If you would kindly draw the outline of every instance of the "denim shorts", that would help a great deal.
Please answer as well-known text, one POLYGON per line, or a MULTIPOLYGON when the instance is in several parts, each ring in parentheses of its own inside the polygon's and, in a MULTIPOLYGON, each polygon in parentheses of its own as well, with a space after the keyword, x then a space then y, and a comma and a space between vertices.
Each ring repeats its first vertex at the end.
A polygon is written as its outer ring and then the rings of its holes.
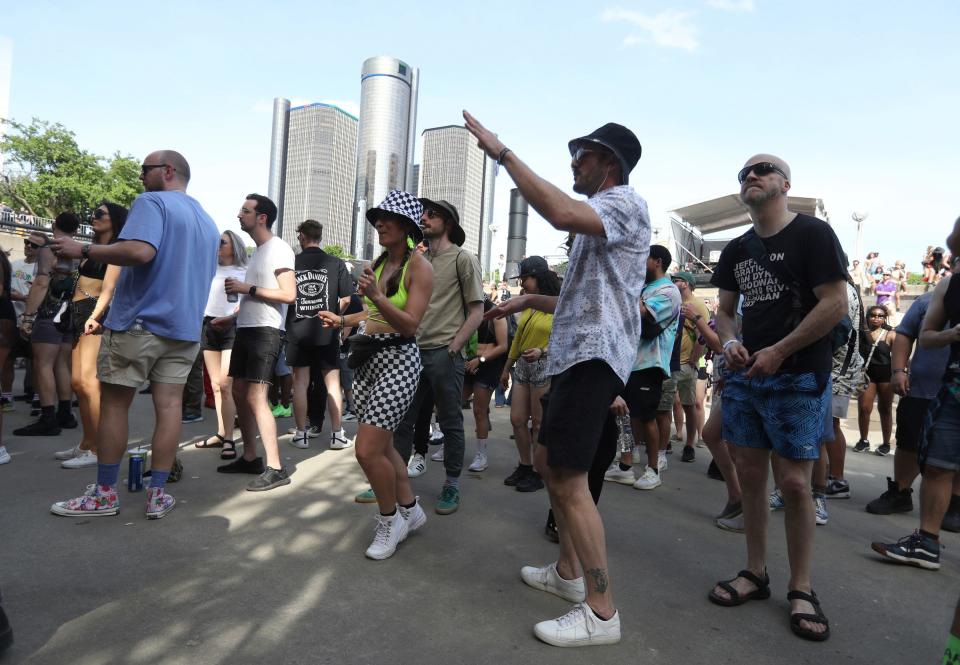
POLYGON ((960 470, 960 400, 943 387, 928 412, 920 447, 919 456, 921 464, 954 471, 960 470))
POLYGON ((773 376, 748 379, 743 371, 728 375, 723 392, 723 438, 740 446, 761 449, 771 449, 783 458, 793 460, 819 460, 821 442, 832 438, 832 427, 830 437, 826 436, 827 423, 830 423, 831 391, 830 377, 813 373, 779 374, 773 376))

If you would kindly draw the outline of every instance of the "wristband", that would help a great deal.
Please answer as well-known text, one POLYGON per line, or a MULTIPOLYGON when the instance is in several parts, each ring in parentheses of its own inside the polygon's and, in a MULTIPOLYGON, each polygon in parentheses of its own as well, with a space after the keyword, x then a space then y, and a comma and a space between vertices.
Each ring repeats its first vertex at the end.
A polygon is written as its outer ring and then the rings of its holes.
POLYGON ((342 330, 345 326, 345 320, 344 316, 341 315, 340 318, 340 327, 342 330))
POLYGON ((503 161, 506 155, 512 151, 508 148, 504 147, 500 152, 497 158, 494 169, 494 175, 496 176, 503 161))
POLYGON ((905 375, 909 375, 910 373, 909 369, 907 368, 896 368, 891 371, 894 373, 904 373, 905 375))
POLYGON ((736 339, 731 339, 724 343, 722 348, 724 352, 727 350, 730 345, 735 343, 740 344, 740 340, 736 339))

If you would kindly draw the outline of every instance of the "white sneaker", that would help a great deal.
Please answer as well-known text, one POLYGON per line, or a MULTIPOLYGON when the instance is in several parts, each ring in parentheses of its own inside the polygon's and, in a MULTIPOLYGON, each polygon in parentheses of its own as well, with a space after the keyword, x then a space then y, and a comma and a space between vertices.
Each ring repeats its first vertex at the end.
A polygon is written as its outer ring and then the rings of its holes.
POLYGON ((744 515, 741 513, 734 518, 717 518, 715 523, 718 528, 735 533, 744 533, 745 529, 744 524, 744 515))
MULTIPOLYGON (((322 431, 320 427, 316 426, 309 426, 304 430, 309 438, 316 438, 320 435, 322 431)), ((296 426, 288 428, 287 433, 296 435, 297 431, 296 426)))
POLYGON ((814 496, 813 498, 815 509, 815 521, 816 525, 826 525, 828 522, 828 513, 826 504, 826 500, 824 496, 814 496))
POLYGON ((293 438, 288 443, 296 448, 305 449, 309 448, 309 442, 307 432, 300 430, 295 430, 293 438))
POLYGON ((666 471, 668 467, 667 457, 665 451, 659 451, 658 456, 658 472, 662 474, 662 472, 666 471))
POLYGON ((650 490, 654 489, 662 484, 662 481, 658 472, 648 466, 640 477, 633 484, 633 488, 640 490, 650 490))
POLYGON ((399 510, 392 516, 384 516, 377 513, 376 520, 377 524, 373 542, 366 550, 365 555, 369 558, 377 560, 383 560, 393 555, 399 543, 405 539, 408 533, 407 522, 399 510))
POLYGON ((67 469, 76 469, 89 467, 97 465, 98 461, 97 455, 88 450, 83 450, 78 456, 66 460, 61 463, 61 467, 67 469))
POLYGON ((636 479, 632 468, 625 470, 620 469, 619 464, 614 462, 605 473, 604 480, 628 485, 632 485, 636 479))
POLYGON ((438 450, 433 453, 430 458, 433 461, 442 462, 444 459, 444 447, 445 446, 441 445, 438 450))
POLYGON ((782 493, 780 489, 775 487, 769 496, 769 508, 771 511, 783 509, 785 505, 782 493))
POLYGON ((706 443, 702 438, 697 440, 695 444, 696 448, 704 448, 706 447, 706 443))
POLYGON ((410 460, 407 467, 407 473, 409 478, 413 478, 418 477, 424 474, 427 468, 427 463, 425 457, 419 453, 415 453, 410 460))
POLYGON ((486 454, 482 452, 477 452, 471 464, 469 465, 468 470, 472 472, 481 472, 488 468, 488 460, 486 454))
POLYGON ((419 497, 415 497, 416 504, 413 507, 408 509, 398 505, 398 511, 403 517, 407 524, 407 535, 415 531, 424 525, 426 521, 426 515, 419 503, 419 497))
POLYGON ((348 448, 354 444, 346 437, 345 433, 341 428, 340 432, 336 432, 331 435, 330 445, 330 449, 336 450, 340 450, 348 448))
POLYGON ((617 612, 607 621, 601 620, 585 602, 579 602, 568 613, 556 619, 541 622, 535 625, 534 632, 537 638, 551 645, 562 647, 569 647, 593 645, 614 644, 619 642, 621 638, 619 613, 617 612))
POLYGON ((7 464, 11 462, 11 458, 8 452, 4 446, 0 446, 0 465, 7 464))
POLYGON ((81 450, 79 445, 72 448, 54 453, 54 458, 61 461, 66 460, 72 459, 80 455, 83 451, 81 450))
POLYGON ((566 580, 559 576, 555 562, 543 567, 524 566, 520 572, 522 579, 528 586, 551 593, 559 597, 572 602, 579 602, 585 600, 586 595, 585 590, 584 578, 580 577, 573 580, 566 580))
POLYGON ((431 443, 442 440, 444 436, 438 424, 432 422, 431 429, 431 433, 429 439, 431 443))

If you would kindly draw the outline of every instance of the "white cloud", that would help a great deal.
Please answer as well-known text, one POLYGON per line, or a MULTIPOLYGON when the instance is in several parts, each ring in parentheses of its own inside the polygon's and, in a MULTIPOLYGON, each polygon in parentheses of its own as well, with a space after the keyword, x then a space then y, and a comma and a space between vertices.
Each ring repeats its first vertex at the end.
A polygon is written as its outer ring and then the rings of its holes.
POLYGON ((695 11, 664 10, 652 16, 636 11, 614 7, 604 11, 601 18, 605 21, 624 22, 640 29, 630 34, 624 39, 623 44, 629 46, 651 42, 656 45, 668 48, 678 48, 693 52, 699 47, 698 36, 699 30, 691 19, 696 15, 695 11))
POLYGON ((733 12, 749 12, 754 10, 754 4, 753 0, 707 0, 708 5, 716 9, 733 12))

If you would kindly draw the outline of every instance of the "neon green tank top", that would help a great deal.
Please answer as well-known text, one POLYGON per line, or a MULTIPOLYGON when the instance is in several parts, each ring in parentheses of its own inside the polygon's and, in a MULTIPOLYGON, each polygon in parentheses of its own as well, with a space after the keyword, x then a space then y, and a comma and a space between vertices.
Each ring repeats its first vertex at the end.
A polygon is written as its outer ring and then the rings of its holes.
MULTIPOLYGON (((408 294, 405 285, 406 272, 409 264, 409 259, 403 266, 398 289, 394 294, 388 297, 389 301, 400 310, 404 310, 408 299, 408 294)), ((368 320, 389 325, 382 317, 376 305, 368 298, 364 296, 364 301, 368 309, 368 320)), ((384 266, 387 262, 385 261, 374 270, 378 283, 384 266)))

